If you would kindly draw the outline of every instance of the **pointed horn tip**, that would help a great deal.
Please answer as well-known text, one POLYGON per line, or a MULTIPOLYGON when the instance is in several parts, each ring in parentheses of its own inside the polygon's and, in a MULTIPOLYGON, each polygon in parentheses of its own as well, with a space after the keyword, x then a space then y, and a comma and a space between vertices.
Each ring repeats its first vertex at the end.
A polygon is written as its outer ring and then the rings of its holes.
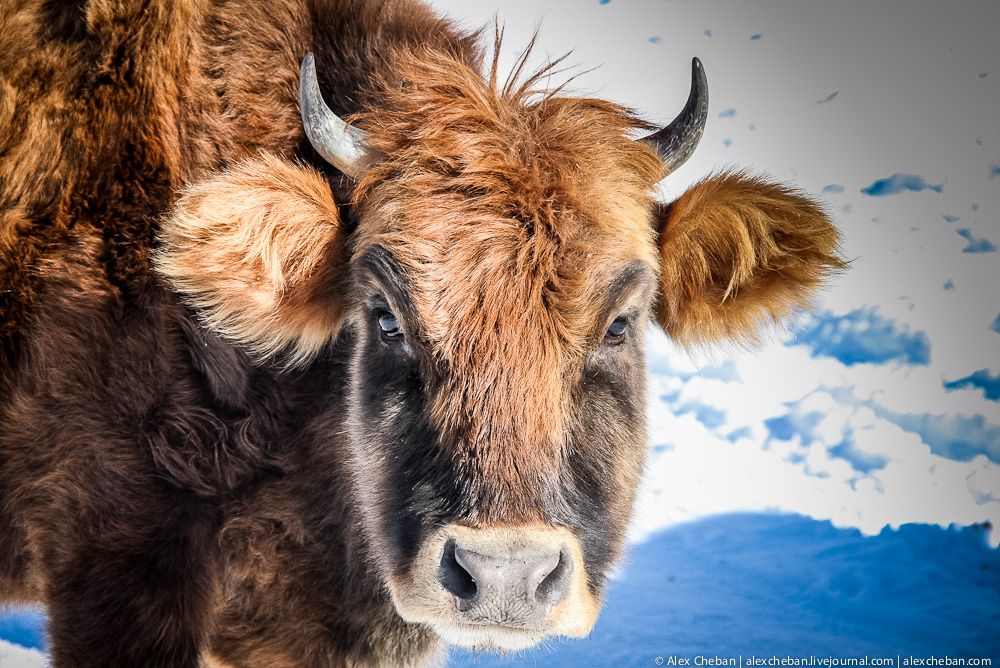
POLYGON ((318 84, 318 79, 316 71, 315 58, 313 52, 307 52, 303 58, 300 67, 300 89, 304 88, 315 80, 318 84))
POLYGON ((698 57, 692 57, 692 87, 696 87, 702 90, 703 93, 707 95, 707 87, 708 89, 707 77, 703 63, 698 57))
POLYGON ((687 101, 682 111, 671 123, 643 139, 652 145, 662 159, 669 167, 672 172, 680 167, 693 153, 704 132, 708 114, 709 97, 707 77, 701 59, 693 57, 691 63, 692 68, 690 90, 687 101))

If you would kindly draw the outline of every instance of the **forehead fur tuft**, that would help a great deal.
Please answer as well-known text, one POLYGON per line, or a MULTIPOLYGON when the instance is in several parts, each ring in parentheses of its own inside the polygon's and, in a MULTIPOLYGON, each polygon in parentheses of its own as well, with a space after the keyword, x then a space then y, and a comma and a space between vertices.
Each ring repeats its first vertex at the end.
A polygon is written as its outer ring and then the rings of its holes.
MULTIPOLYGON (((447 177, 461 181, 453 186, 485 197, 504 196, 517 187, 533 192, 542 172, 561 182, 582 181, 588 186, 598 179, 609 187, 635 187, 643 192, 663 177, 664 166, 649 147, 628 137, 632 130, 651 128, 629 109, 601 99, 560 96, 561 86, 547 89, 544 85, 560 60, 522 78, 520 74, 530 51, 530 45, 504 83, 498 78, 497 53, 487 74, 448 53, 427 47, 395 52, 383 78, 373 83, 372 106, 356 116, 359 123, 371 132, 371 147, 388 158, 360 179, 354 198, 361 202, 379 183, 394 177, 447 177), (509 187, 496 189, 498 183, 509 187)), ((535 202, 526 202, 529 212, 535 202)))

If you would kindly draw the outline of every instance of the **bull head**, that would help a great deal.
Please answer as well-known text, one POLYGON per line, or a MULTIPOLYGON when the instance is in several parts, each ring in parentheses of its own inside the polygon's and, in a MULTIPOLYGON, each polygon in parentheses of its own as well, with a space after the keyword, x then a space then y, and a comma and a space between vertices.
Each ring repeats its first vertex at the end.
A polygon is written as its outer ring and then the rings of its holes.
POLYGON ((301 70, 301 109, 305 133, 318 154, 356 181, 352 201, 354 225, 344 224, 326 178, 314 169, 265 154, 187 188, 163 229, 157 267, 199 312, 205 324, 267 361, 305 364, 339 337, 350 350, 347 413, 329 432, 349 434, 338 465, 348 467, 361 527, 399 617, 429 626, 450 642, 477 648, 515 649, 532 645, 551 634, 584 636, 595 622, 608 572, 621 550, 646 450, 643 334, 650 318, 681 344, 756 339, 767 326, 806 304, 825 275, 843 265, 836 252, 838 233, 817 204, 788 187, 739 172, 711 175, 665 207, 650 199, 657 181, 691 157, 707 118, 707 84, 701 63, 694 60, 690 100, 672 124, 638 142, 628 132, 643 123, 609 102, 547 95, 533 98, 528 86, 500 86, 445 54, 396 55, 392 71, 406 85, 385 85, 378 108, 366 111, 368 132, 346 125, 323 103, 311 54, 301 70))

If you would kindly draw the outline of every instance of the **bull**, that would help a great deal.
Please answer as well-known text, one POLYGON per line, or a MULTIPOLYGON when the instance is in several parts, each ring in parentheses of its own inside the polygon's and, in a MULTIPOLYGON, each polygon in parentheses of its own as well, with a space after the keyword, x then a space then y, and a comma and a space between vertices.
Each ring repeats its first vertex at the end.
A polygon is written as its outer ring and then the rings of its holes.
POLYGON ((825 277, 840 267, 837 232, 819 205, 791 187, 740 171, 710 175, 668 205, 653 201, 654 186, 690 156, 704 128, 708 105, 705 71, 696 59, 689 102, 669 126, 656 130, 616 103, 565 95, 540 84, 550 69, 502 77, 481 40, 414 0, 280 0, 272 2, 96 0, 62 3, 29 0, 0 7, 0 429, 0 598, 45 604, 55 666, 423 666, 450 645, 514 651, 553 635, 584 636, 595 623, 609 570, 618 558, 646 451, 642 332, 651 320, 682 345, 752 340, 808 302, 825 277))

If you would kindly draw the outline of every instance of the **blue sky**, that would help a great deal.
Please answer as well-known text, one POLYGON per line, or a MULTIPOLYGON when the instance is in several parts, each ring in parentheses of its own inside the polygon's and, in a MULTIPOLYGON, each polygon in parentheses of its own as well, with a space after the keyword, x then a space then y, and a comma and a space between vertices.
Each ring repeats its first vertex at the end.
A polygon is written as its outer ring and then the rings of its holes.
POLYGON ((993 374, 987 369, 980 369, 971 374, 953 381, 946 381, 943 386, 949 390, 953 389, 978 388, 982 390, 985 397, 992 401, 1000 401, 1000 374, 993 374))
POLYGON ((881 197, 898 194, 906 191, 917 192, 928 190, 939 193, 943 192, 944 186, 940 184, 930 184, 921 176, 905 173, 896 173, 889 177, 880 179, 859 191, 863 194, 875 197, 881 197))
POLYGON ((843 314, 837 314, 827 311, 815 311, 797 330, 789 343, 793 345, 803 345, 810 349, 812 355, 831 357, 848 366, 866 363, 884 364, 891 362, 925 365, 929 364, 931 353, 929 339, 924 332, 910 332, 907 326, 881 316, 874 307, 860 307, 843 314))

